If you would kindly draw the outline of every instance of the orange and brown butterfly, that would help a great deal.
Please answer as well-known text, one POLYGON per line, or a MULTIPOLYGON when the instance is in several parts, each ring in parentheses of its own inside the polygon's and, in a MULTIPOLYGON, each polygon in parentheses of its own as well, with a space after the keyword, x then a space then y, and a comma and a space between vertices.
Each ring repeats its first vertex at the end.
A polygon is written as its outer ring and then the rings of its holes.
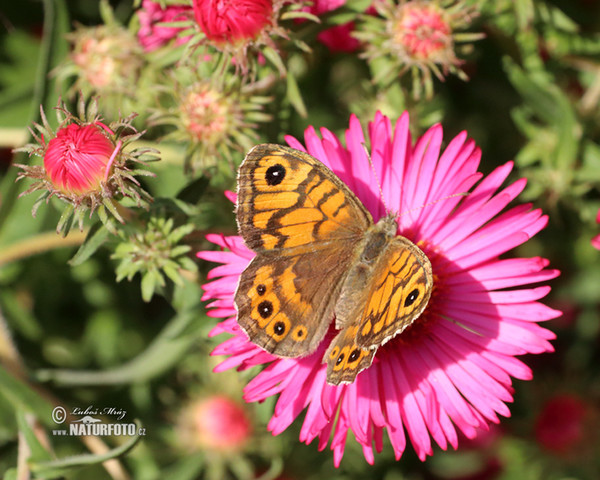
POLYGON ((241 275, 235 295, 238 323, 252 342, 268 352, 281 357, 302 357, 315 351, 325 336, 334 317, 337 333, 324 356, 327 367, 327 382, 334 385, 353 382, 359 372, 370 366, 379 347, 409 326, 425 310, 432 291, 433 277, 430 261, 417 246, 397 233, 396 215, 388 214, 375 224, 370 214, 350 189, 327 167, 307 153, 279 145, 265 144, 253 147, 239 168, 236 213, 239 231, 246 244, 256 255, 241 275))

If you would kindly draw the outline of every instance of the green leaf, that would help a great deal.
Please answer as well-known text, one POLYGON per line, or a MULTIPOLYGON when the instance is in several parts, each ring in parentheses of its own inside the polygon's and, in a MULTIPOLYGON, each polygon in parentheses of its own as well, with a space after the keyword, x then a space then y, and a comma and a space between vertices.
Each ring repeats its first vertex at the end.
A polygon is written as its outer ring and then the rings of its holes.
POLYGON ((52 460, 52 456, 41 443, 32 428, 26 417, 28 415, 21 409, 17 409, 17 422, 20 434, 23 435, 26 444, 31 453, 27 461, 48 461, 52 460))
POLYGON ((191 247, 187 245, 180 245, 172 248, 170 253, 172 258, 175 258, 188 253, 191 249, 191 247))
MULTIPOLYGON (((538 10, 541 20, 556 29, 558 29, 566 32, 578 34, 579 28, 578 24, 575 22, 562 11, 558 8, 545 3, 539 3, 538 10)), ((520 3, 519 1, 514 3, 520 3)))
POLYGON ((524 30, 534 21, 535 12, 533 0, 521 0, 512 3, 514 10, 519 30, 524 30))
POLYGON ((16 469, 12 468, 8 470, 7 470, 5 474, 4 475, 3 480, 18 480, 18 474, 16 469))
POLYGON ((52 408, 49 402, 42 397, 39 392, 35 390, 27 383, 23 380, 18 379, 12 375, 2 366, 0 366, 0 394, 14 406, 15 410, 19 409, 33 414, 43 423, 47 426, 53 426, 52 415, 52 408))
POLYGON ((99 6, 101 18, 106 25, 111 25, 117 23, 112 9, 109 2, 106 0, 101 0, 99 6))
POLYGON ((277 68, 282 76, 286 74, 286 68, 278 52, 272 48, 266 47, 262 49, 263 55, 277 68))
POLYGON ((170 280, 177 285, 182 285, 183 281, 180 275, 179 270, 179 266, 175 262, 171 262, 163 267, 163 271, 170 280))
POLYGON ((83 243, 72 258, 67 262, 72 266, 76 266, 80 265, 88 259, 106 242, 109 237, 109 233, 107 229, 103 227, 102 223, 98 222, 90 228, 90 229, 83 243))
POLYGON ((308 115, 301 93, 295 78, 290 72, 288 72, 287 79, 287 97, 290 102, 297 112, 301 117, 306 118, 308 115))
POLYGON ((196 179, 187 185, 180 191, 177 193, 176 198, 185 202, 192 204, 197 204, 201 199, 206 191, 207 187, 209 186, 210 180, 207 176, 203 175, 196 179))
POLYGON ((301 19, 308 20, 312 21, 316 23, 320 23, 320 20, 318 16, 314 15, 309 12, 303 11, 291 11, 281 14, 281 20, 288 20, 301 19))
POLYGON ((353 0, 344 4, 343 9, 345 9, 361 13, 366 11, 372 4, 372 0, 353 0))
POLYGON ((590 141, 584 143, 582 156, 583 164, 575 173, 575 178, 581 182, 600 182, 600 145, 590 141))
POLYGON ((72 204, 68 204, 63 211, 61 215, 58 223, 56 229, 57 233, 60 233, 63 237, 67 236, 73 224, 74 218, 74 207, 72 204))
MULTIPOLYGON (((571 173, 576 162, 581 134, 581 127, 577 122, 577 118, 572 103, 558 87, 543 76, 529 74, 520 69, 512 60, 505 58, 504 64, 511 82, 521 95, 528 108, 534 113, 536 117, 551 128, 552 142, 546 144, 550 149, 546 148, 547 154, 544 158, 548 158, 549 166, 571 173)), ((532 126, 528 135, 533 142, 537 139, 539 127, 532 126)), ((520 120, 523 126, 531 121, 522 116, 520 120)))
POLYGON ((120 214, 117 207, 117 203, 114 199, 105 198, 102 203, 107 210, 113 215, 113 217, 121 223, 124 224, 125 222, 121 215, 120 214))
POLYGON ((526 102, 545 123, 549 123, 554 121, 558 112, 555 99, 548 89, 550 83, 540 81, 539 79, 535 80, 532 76, 527 74, 515 63, 508 57, 504 57, 504 67, 512 84, 517 90, 526 102))

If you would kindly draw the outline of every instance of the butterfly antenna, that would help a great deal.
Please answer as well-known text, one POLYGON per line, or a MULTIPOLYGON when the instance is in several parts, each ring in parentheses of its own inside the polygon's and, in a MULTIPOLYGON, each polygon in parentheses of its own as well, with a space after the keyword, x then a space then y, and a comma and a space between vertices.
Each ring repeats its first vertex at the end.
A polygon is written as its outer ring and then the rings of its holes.
POLYGON ((373 163, 367 147, 364 141, 360 144, 362 145, 366 155, 374 177, 377 183, 378 189, 380 194, 380 198, 387 215, 390 211, 385 202, 382 186, 373 163))
POLYGON ((426 207, 431 206, 445 200, 456 197, 461 196, 468 196, 470 192, 460 192, 462 193, 457 193, 443 197, 439 199, 432 201, 417 207, 411 209, 402 213, 398 214, 396 218, 400 218, 400 217, 412 212, 422 209, 426 207))

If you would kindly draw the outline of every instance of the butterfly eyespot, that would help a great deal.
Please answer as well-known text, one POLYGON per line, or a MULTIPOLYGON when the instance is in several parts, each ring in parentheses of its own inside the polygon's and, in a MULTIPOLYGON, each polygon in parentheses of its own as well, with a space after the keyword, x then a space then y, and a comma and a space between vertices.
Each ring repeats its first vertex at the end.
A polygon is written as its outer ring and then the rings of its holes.
POLYGON ((261 296, 265 294, 266 292, 266 286, 263 284, 259 284, 256 288, 257 293, 261 296))
POLYGON ((343 361, 345 356, 343 353, 339 355, 336 361, 336 366, 341 364, 343 361))
POLYGON ((286 329, 286 328, 284 323, 282 322, 277 322, 273 327, 274 333, 279 336, 284 334, 286 329))
POLYGON ((404 304, 405 308, 410 306, 416 301, 419 296, 419 290, 417 289, 413 289, 406 298, 404 304))
POLYGON ((350 361, 348 362, 353 362, 357 360, 359 358, 360 354, 360 350, 358 349, 354 349, 351 353, 348 360, 350 361))
POLYGON ((265 300, 260 303, 257 308, 258 310, 259 315, 264 319, 270 317, 273 312, 273 304, 269 301, 265 300))
POLYGON ((302 326, 298 326, 294 331, 293 336, 293 338, 297 340, 301 340, 305 338, 307 333, 307 331, 306 327, 302 326))
POLYGON ((280 184, 283 180, 285 178, 286 170, 284 166, 280 164, 276 164, 268 168, 265 174, 265 180, 269 186, 275 186, 280 184))

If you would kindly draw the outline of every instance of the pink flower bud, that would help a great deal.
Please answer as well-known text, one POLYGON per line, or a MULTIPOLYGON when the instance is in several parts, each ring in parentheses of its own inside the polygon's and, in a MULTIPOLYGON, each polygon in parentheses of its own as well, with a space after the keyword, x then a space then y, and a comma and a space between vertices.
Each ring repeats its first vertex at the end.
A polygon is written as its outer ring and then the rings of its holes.
MULTIPOLYGON (((118 91, 122 93, 127 81, 135 81, 143 64, 143 60, 138 42, 134 35, 126 29, 107 25, 96 27, 80 27, 68 37, 73 44, 73 50, 70 55, 74 70, 84 86, 104 93, 118 91)), ((72 67, 69 67, 62 75, 66 74, 72 67)))
POLYGON ((189 92, 184 99, 180 107, 182 112, 182 118, 184 126, 191 136, 199 141, 214 143, 220 142, 227 133, 227 128, 234 122, 229 118, 233 113, 233 106, 228 104, 226 97, 211 88, 199 86, 199 88, 189 92))
POLYGON ((99 190, 101 181, 105 178, 115 150, 115 145, 104 133, 98 124, 81 125, 72 123, 57 131, 56 137, 51 139, 48 143, 44 158, 44 165, 48 179, 58 191, 68 194, 84 194, 99 190))
POLYGON ((416 61, 430 61, 438 63, 443 63, 454 55, 453 50, 452 30, 449 22, 444 16, 444 10, 434 3, 408 2, 398 10, 398 16, 394 27, 395 41, 402 46, 406 55, 416 61))
POLYGON ((252 426, 245 410, 238 404, 226 396, 220 395, 215 395, 194 403, 189 406, 183 417, 182 427, 184 439, 187 445, 209 450, 226 452, 237 451, 244 447, 252 435, 252 426))
POLYGON ((273 2, 269 0, 193 0, 195 18, 199 26, 209 40, 218 43, 236 43, 241 40, 254 40, 262 30, 272 22, 273 2))

